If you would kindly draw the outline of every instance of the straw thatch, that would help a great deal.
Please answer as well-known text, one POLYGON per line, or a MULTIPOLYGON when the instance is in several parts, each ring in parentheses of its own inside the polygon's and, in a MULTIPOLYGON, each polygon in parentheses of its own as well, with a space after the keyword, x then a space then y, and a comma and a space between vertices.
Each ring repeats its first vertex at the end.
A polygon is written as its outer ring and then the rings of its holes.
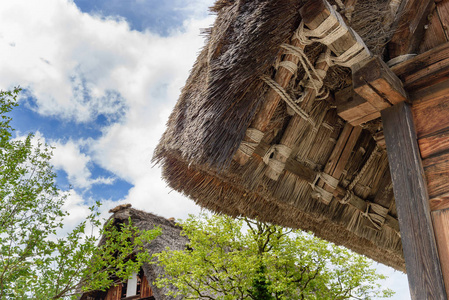
MULTIPOLYGON (((289 169, 282 172, 278 180, 272 180, 265 175, 268 167, 262 159, 270 146, 278 144, 292 118, 283 102, 279 104, 266 130, 262 141, 249 162, 242 165, 233 160, 246 132, 265 99, 269 87, 260 79, 261 75, 275 76, 282 53, 281 44, 289 41, 301 20, 299 10, 304 1, 281 0, 277 1, 261 0, 223 0, 216 3, 212 10, 217 16, 214 26, 208 30, 207 43, 199 55, 185 86, 167 124, 167 128, 155 152, 153 160, 162 166, 164 178, 172 188, 192 198, 196 203, 213 211, 236 216, 242 215, 285 226, 310 230, 320 237, 347 247, 399 270, 405 270, 399 231, 397 225, 397 215, 393 197, 386 152, 377 146, 372 136, 382 127, 377 121, 366 124, 350 152, 348 161, 338 179, 340 187, 356 196, 355 206, 333 199, 328 205, 317 199, 311 186, 316 175, 322 172, 346 123, 337 116, 332 96, 325 101, 316 101, 308 113, 316 126, 305 125, 295 132, 293 149, 289 159, 310 171, 304 175, 289 169), (387 212, 386 223, 376 224, 370 216, 376 215, 371 211, 377 204, 387 212)), ((385 45, 391 34, 392 19, 388 0, 358 0, 351 17, 350 25, 363 39, 371 52, 382 55, 385 45)), ((331 94, 351 84, 350 69, 342 67, 331 67, 324 82, 331 94)), ((301 92, 297 87, 305 72, 300 67, 287 86, 287 93, 296 98, 301 92)), ((312 44, 304 50, 313 64, 323 49, 319 44, 312 44)))
MULTIPOLYGON (((162 217, 126 206, 118 206, 113 212, 115 213, 109 218, 108 222, 112 219, 114 224, 127 223, 130 217, 131 218, 132 224, 140 230, 150 230, 156 227, 160 227, 162 230, 162 234, 144 246, 145 250, 150 254, 160 253, 168 247, 172 250, 185 250, 188 240, 185 236, 181 236, 181 227, 171 220, 168 220, 162 217)), ((160 300, 164 300, 181 299, 181 297, 166 296, 167 290, 166 288, 158 288, 153 283, 158 276, 164 272, 163 268, 155 264, 146 263, 142 265, 143 272, 153 292, 155 299, 160 300)), ((104 237, 101 238, 100 244, 104 243, 104 237)), ((95 296, 95 293, 89 293, 90 296, 95 296)))

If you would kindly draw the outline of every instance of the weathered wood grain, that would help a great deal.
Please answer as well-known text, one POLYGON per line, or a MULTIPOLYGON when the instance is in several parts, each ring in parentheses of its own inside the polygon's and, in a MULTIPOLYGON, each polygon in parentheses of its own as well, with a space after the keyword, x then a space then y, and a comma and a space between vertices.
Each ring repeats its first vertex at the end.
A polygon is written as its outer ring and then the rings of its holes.
POLYGON ((153 296, 153 292, 149 284, 147 278, 146 280, 146 276, 143 276, 141 284, 141 289, 140 298, 150 297, 153 296))
POLYGON ((408 104, 403 102, 381 112, 388 156, 401 232, 403 249, 412 300, 431 299, 447 299, 439 259, 430 213, 429 202, 424 174, 416 138, 411 110, 408 104))
POLYGON ((108 290, 107 294, 105 298, 105 300, 120 300, 121 298, 122 289, 122 285, 120 284, 118 285, 116 285, 108 290))
POLYGON ((447 80, 449 71, 449 43, 445 43, 426 52, 409 59, 406 61, 392 67, 391 70, 401 79, 404 84, 404 87, 409 93, 438 83, 442 81, 447 80))
POLYGON ((427 87, 417 90, 414 91, 409 94, 410 96, 410 101, 414 106, 418 103, 423 102, 434 99, 444 99, 449 93, 449 80, 448 80, 440 82, 434 85, 427 86, 427 87))
POLYGON ((438 15, 443 26, 442 26, 445 33, 446 38, 449 42, 449 0, 441 0, 443 1, 438 1, 437 6, 438 15))
POLYGON ((356 126, 361 124, 361 122, 366 122, 372 120, 371 117, 374 118, 380 117, 379 111, 369 102, 359 95, 355 93, 352 87, 348 87, 335 93, 335 98, 337 109, 337 114, 343 119, 350 123, 351 125, 356 126))
POLYGON ((399 102, 405 101, 406 97, 406 93, 402 86, 402 82, 378 56, 375 56, 353 67, 353 83, 354 91, 373 105, 379 111, 399 102))
MULTIPOLYGON (((328 160, 324 168, 323 172, 337 179, 339 179, 345 168, 348 162, 354 147, 362 131, 362 128, 358 126, 354 127, 348 123, 346 123, 328 160)), ((320 180, 317 182, 317 186, 324 188, 327 192, 334 192, 334 189, 326 184, 324 181, 320 180)), ((325 199, 321 199, 324 203, 328 204, 329 202, 324 202, 325 199)))
POLYGON ((423 160, 423 165, 426 176, 428 188, 429 197, 432 198, 439 196, 444 195, 449 193, 449 153, 445 153, 440 155, 429 158, 423 160))
POLYGON ((449 150, 449 130, 447 130, 442 132, 422 138, 417 140, 418 142, 422 158, 424 159, 438 154, 449 150))
POLYGON ((394 58, 403 54, 416 53, 420 43, 422 40, 425 28, 424 27, 427 22, 427 18, 434 3, 432 0, 410 0, 408 1, 403 1, 404 5, 399 10, 398 14, 400 17, 396 25, 396 30, 391 40, 387 46, 389 51, 390 58, 394 58))
POLYGON ((432 218, 438 249, 444 280, 446 288, 446 293, 449 294, 449 229, 449 208, 444 210, 434 211, 432 213, 432 218))
POLYGON ((442 44, 448 41, 441 21, 439 13, 438 8, 441 2, 434 5, 429 16, 429 22, 426 29, 424 33, 423 40, 419 47, 419 53, 422 53, 432 49, 437 46, 442 44))
POLYGON ((418 101, 413 103, 412 109, 415 122, 416 130, 418 138, 420 138, 437 133, 439 131, 445 131, 445 129, 449 128, 449 94, 444 94, 446 95, 437 96, 426 101, 418 101))

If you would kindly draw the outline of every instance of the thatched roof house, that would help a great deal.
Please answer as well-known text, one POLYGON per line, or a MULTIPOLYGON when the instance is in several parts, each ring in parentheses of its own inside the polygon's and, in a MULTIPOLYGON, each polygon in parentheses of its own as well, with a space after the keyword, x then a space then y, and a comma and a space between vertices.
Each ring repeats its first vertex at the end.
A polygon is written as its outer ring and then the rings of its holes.
MULTIPOLYGON (((113 214, 108 221, 112 219, 117 224, 127 222, 130 217, 134 225, 140 230, 149 230, 159 226, 162 230, 162 234, 143 247, 151 254, 162 252, 168 247, 172 250, 184 250, 188 241, 186 237, 180 235, 182 228, 172 220, 168 220, 162 217, 136 209, 131 208, 130 205, 122 205, 111 210, 113 214)), ((137 295, 133 298, 127 298, 130 296, 126 294, 126 283, 114 286, 106 292, 97 291, 99 292, 86 293, 81 296, 80 300, 88 300, 92 299, 99 300, 119 300, 126 296, 126 299, 142 299, 165 300, 182 299, 179 297, 175 298, 170 296, 165 296, 166 292, 165 288, 161 289, 156 287, 153 282, 159 274, 163 274, 163 268, 154 264, 144 263, 141 272, 137 274, 136 283, 140 286, 136 287, 137 295)), ((103 242, 100 239, 100 244, 103 242)))
MULTIPOLYGON (((426 92, 425 88, 440 81, 429 82, 427 75, 411 75, 419 68, 439 64, 449 56, 447 51, 430 62, 425 56, 404 55, 422 53, 448 41, 447 29, 442 29, 449 16, 441 11, 449 6, 448 1, 438 1, 435 7, 431 1, 365 0, 328 1, 280 0, 218 0, 210 10, 217 15, 214 26, 207 31, 207 42, 198 57, 180 97, 167 123, 167 129, 154 153, 154 161, 162 165, 164 178, 172 188, 183 193, 200 205, 213 211, 236 216, 242 215, 285 226, 310 230, 320 237, 346 247, 399 270, 406 271, 396 206, 385 143, 381 111, 407 99, 414 99, 426 92), (403 62, 390 69, 384 62, 394 58, 399 62, 413 58, 414 63, 403 62)), ((430 199, 440 199, 446 192, 429 189, 430 199)))

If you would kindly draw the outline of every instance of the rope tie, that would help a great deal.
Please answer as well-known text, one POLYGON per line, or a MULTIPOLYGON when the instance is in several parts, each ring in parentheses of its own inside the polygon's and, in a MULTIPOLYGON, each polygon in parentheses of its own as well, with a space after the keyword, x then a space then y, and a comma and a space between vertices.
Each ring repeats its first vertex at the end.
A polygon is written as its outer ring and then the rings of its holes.
POLYGON ((353 192, 348 190, 345 195, 342 199, 339 199, 339 202, 344 205, 347 204, 349 204, 351 201, 355 196, 353 192))
POLYGON ((246 137, 252 141, 247 141, 243 140, 240 145, 239 150, 240 148, 240 151, 249 156, 251 156, 254 152, 256 148, 260 143, 263 138, 264 134, 263 132, 254 128, 248 128, 246 132, 246 137))
POLYGON ((333 197, 333 193, 328 191, 323 188, 316 185, 319 179, 323 180, 323 181, 333 189, 335 190, 338 186, 339 180, 335 178, 330 175, 323 172, 318 172, 314 180, 310 185, 313 191, 312 196, 314 198, 322 199, 325 203, 329 203, 332 199, 333 197))
POLYGON ((265 75, 260 77, 262 78, 261 79, 277 93, 287 104, 292 110, 302 118, 308 122, 313 126, 315 126, 315 122, 314 121, 302 108, 297 105, 295 101, 291 98, 282 86, 281 86, 275 81, 269 77, 265 75))
POLYGON ((319 92, 323 85, 322 79, 313 65, 308 58, 304 51, 301 47, 296 47, 292 45, 284 43, 280 47, 287 50, 286 54, 293 55, 299 58, 301 64, 311 85, 310 87, 314 89, 319 92))
POLYGON ((332 7, 326 3, 327 7, 331 14, 316 28, 312 30, 304 28, 304 22, 301 22, 293 37, 294 39, 298 39, 303 45, 308 45, 314 42, 318 42, 328 46, 336 41, 348 32, 351 31, 356 38, 356 43, 339 56, 332 56, 329 54, 321 58, 317 61, 326 61, 329 66, 338 65, 346 67, 350 67, 355 64, 367 58, 371 55, 360 36, 351 29, 346 26, 344 21, 340 14, 332 7))
POLYGON ((330 124, 326 122, 324 122, 320 125, 323 127, 333 132, 334 131, 334 127, 330 124))
POLYGON ((327 8, 330 12, 330 14, 317 28, 313 29, 306 29, 303 22, 301 22, 293 37, 294 39, 298 39, 303 45, 308 45, 314 42, 318 42, 326 45, 330 45, 348 32, 348 28, 344 25, 344 21, 340 15, 335 10, 335 9, 326 3, 327 8))
POLYGON ((377 230, 381 230, 382 227, 385 221, 385 219, 388 213, 388 209, 380 205, 375 203, 367 202, 366 205, 366 209, 364 213, 361 214, 368 219, 373 225, 377 230), (370 208, 371 210, 373 212, 370 212, 370 208))
POLYGON ((294 75, 296 72, 298 68, 298 65, 293 62, 288 60, 285 60, 279 63, 279 67, 283 67, 284 68, 294 75))
POLYGON ((376 147, 375 148, 366 162, 360 171, 348 187, 349 188, 347 189, 352 191, 354 187, 355 187, 366 172, 371 166, 375 158, 379 157, 381 155, 380 148, 376 143, 376 147))
POLYGON ((284 170, 285 166, 285 163, 271 157, 277 154, 278 154, 286 158, 285 161, 289 158, 292 151, 292 149, 284 145, 280 144, 275 144, 277 145, 272 145, 266 153, 263 158, 263 162, 269 167, 273 170, 278 173, 280 173, 284 170))

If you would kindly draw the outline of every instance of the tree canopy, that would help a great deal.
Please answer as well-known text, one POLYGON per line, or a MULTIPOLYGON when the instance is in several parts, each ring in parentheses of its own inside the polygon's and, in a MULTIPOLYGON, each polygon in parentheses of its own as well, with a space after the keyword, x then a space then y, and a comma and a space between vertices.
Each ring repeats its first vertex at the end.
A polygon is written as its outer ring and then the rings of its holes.
POLYGON ((165 274, 160 274, 156 282, 158 287, 176 286, 177 291, 173 290, 171 295, 182 295, 187 299, 295 299, 371 299, 375 297, 389 297, 394 293, 388 289, 383 289, 379 281, 386 278, 371 267, 371 261, 364 257, 300 231, 288 230, 281 227, 247 219, 235 220, 226 216, 208 216, 203 214, 197 217, 192 216, 181 224, 184 233, 190 240, 188 249, 181 251, 166 251, 157 255, 157 263, 165 268, 165 274))
POLYGON ((157 236, 161 230, 140 231, 130 223, 117 226, 110 222, 103 227, 98 212, 99 202, 92 205, 90 215, 72 231, 65 235, 58 234, 58 230, 63 227, 64 219, 68 214, 62 208, 68 194, 59 190, 56 184, 56 176, 50 163, 53 148, 35 139, 32 133, 23 138, 14 137, 11 119, 8 115, 17 104, 17 97, 21 89, 17 88, 12 91, 0 91, 0 269, 0 299, 60 299, 75 298, 81 291, 104 290, 112 284, 111 273, 124 281, 134 272, 138 271, 143 261, 150 259, 143 250, 133 260, 129 259, 134 250, 157 236), (103 245, 97 246, 99 235, 104 235, 106 239, 103 245))

